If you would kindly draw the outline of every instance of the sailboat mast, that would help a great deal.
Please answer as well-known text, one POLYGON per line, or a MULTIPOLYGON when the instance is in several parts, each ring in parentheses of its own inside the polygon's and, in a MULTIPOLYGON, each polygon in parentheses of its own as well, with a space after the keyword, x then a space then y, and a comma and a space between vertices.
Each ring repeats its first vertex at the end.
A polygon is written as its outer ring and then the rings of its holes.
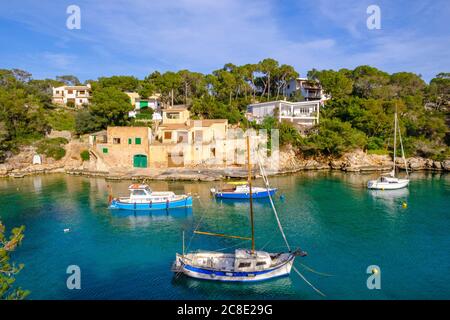
POLYGON ((252 182, 251 169, 252 167, 250 159, 250 143, 249 134, 247 133, 246 141, 247 145, 247 150, 248 170, 248 179, 249 191, 250 207, 250 211, 251 231, 251 242, 252 240, 251 248, 252 254, 255 250, 255 246, 254 229, 254 220, 253 207, 252 186, 252 182))
POLYGON ((393 167, 393 171, 395 177, 396 159, 396 151, 397 127, 397 105, 395 109, 394 122, 394 150, 393 163, 394 161, 393 167))

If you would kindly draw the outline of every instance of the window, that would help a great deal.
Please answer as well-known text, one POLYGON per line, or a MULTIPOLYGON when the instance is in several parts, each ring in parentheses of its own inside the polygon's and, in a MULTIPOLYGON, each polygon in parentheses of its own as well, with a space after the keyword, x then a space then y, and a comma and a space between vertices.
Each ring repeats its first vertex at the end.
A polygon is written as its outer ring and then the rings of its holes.
POLYGON ((239 268, 246 268, 251 266, 251 263, 249 262, 241 262, 238 267, 239 268))
POLYGON ((128 143, 129 145, 132 144, 132 138, 128 138, 128 143))
POLYGON ((261 266, 266 264, 266 262, 264 261, 258 261, 256 264, 256 266, 261 266))
POLYGON ((164 139, 172 139, 172 133, 171 131, 168 131, 164 132, 164 139))
POLYGON ((73 92, 73 90, 68 90, 68 94, 72 94, 73 92))
POLYGON ((136 139, 135 137, 135 143, 136 145, 140 145, 141 143, 141 138, 137 137, 136 139))
POLYGON ((145 196, 146 194, 144 190, 134 190, 133 193, 133 195, 138 196, 145 196))
POLYGON ((216 155, 216 148, 211 148, 211 152, 213 157, 217 156, 216 155))
POLYGON ((203 138, 203 132, 200 130, 196 130, 195 133, 195 142, 202 142, 203 138))
POLYGON ((121 139, 119 138, 113 138, 113 144, 120 144, 121 143, 121 139))
POLYGON ((108 148, 103 148, 102 151, 105 155, 106 154, 108 153, 108 148))
POLYGON ((180 113, 176 112, 178 113, 170 112, 172 113, 166 113, 166 117, 169 119, 179 119, 180 117, 180 113))

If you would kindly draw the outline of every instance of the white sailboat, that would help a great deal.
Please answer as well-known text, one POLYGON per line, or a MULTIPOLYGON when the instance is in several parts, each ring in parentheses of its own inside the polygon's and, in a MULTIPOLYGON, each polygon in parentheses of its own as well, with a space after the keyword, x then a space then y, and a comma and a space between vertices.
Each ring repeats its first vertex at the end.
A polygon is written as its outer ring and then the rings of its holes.
POLYGON ((386 175, 382 175, 381 177, 376 180, 370 180, 367 185, 368 189, 383 190, 394 190, 404 188, 409 185, 409 177, 407 165, 405 157, 404 152, 400 129, 398 123, 397 109, 394 116, 394 146, 393 167, 392 171, 386 175), (397 130, 398 130, 401 148, 402 156, 405 166, 406 173, 407 179, 402 179, 396 177, 396 158, 397 130))
MULTIPOLYGON (((247 135, 248 177, 250 208, 251 237, 244 237, 240 236, 219 234, 210 232, 194 231, 195 234, 224 237, 251 241, 251 249, 238 249, 231 253, 226 253, 211 251, 207 251, 187 253, 184 252, 184 239, 183 242, 183 254, 177 254, 172 270, 177 273, 181 273, 189 277, 207 280, 249 282, 265 280, 290 274, 296 256, 304 256, 307 254, 300 250, 291 251, 281 226, 276 210, 274 212, 280 229, 288 247, 288 251, 272 253, 255 250, 252 186, 251 176, 250 147, 249 138, 247 135)), ((269 196, 273 209, 275 209, 270 195, 269 196)))

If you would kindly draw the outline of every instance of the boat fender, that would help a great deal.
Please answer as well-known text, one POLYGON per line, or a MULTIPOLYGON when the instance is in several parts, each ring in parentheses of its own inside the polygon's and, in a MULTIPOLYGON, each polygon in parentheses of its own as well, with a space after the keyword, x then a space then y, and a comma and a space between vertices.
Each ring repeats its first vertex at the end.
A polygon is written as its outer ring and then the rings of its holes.
POLYGON ((169 206, 169 202, 170 204, 169 199, 167 199, 166 202, 166 207, 168 210, 169 206))
POLYGON ((136 202, 134 202, 134 208, 135 210, 137 205, 136 202))

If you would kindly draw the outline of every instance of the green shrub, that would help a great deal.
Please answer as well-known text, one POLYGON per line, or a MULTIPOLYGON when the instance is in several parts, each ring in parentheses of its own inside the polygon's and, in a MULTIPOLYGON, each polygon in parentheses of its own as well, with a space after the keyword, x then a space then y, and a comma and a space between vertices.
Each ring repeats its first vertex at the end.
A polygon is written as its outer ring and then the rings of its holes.
POLYGON ((88 161, 90 159, 90 155, 88 150, 83 150, 80 154, 81 159, 84 161, 88 161))
POLYGON ((60 137, 59 138, 45 139, 44 139, 40 141, 36 144, 38 154, 43 154, 56 160, 60 160, 61 159, 65 156, 66 152, 63 146, 64 145, 68 143, 68 140, 64 138, 60 137))
POLYGON ((369 153, 367 154, 383 155, 387 155, 389 154, 388 150, 384 149, 369 149, 367 152, 369 153))
POLYGON ((378 137, 369 137, 368 140, 367 145, 367 149, 370 150, 383 150, 384 145, 384 141, 382 138, 378 137))
POLYGON ((46 115, 46 119, 51 127, 52 129, 60 131, 66 130, 69 131, 75 131, 75 112, 66 110, 58 109, 54 110, 52 110, 46 115))

